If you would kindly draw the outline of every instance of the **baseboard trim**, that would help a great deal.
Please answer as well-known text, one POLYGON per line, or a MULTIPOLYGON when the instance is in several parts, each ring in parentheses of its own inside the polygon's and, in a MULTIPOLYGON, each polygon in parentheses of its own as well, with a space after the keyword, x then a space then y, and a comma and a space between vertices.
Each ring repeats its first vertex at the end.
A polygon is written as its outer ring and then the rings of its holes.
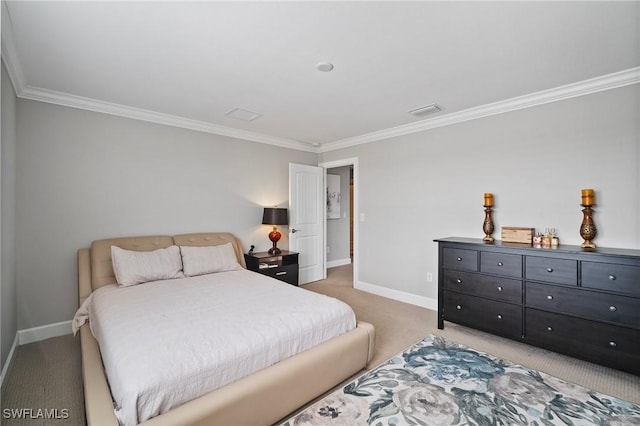
POLYGON ((54 337, 70 334, 72 333, 72 320, 60 322, 18 331, 18 339, 19 345, 22 345, 39 341, 54 337))
POLYGON ((332 268, 345 265, 351 264, 351 258, 343 258, 345 259, 340 259, 329 261, 327 261, 327 268, 332 268))
POLYGON ((430 298, 380 286, 359 281, 354 284, 354 288, 360 290, 399 301, 422 307, 433 310, 437 310, 438 304, 436 299, 430 298))
POLYGON ((9 373, 14 361, 19 340, 18 333, 16 333, 15 337, 10 350, 6 361, 2 369, 0 376, 0 391, 4 393, 5 380, 9 373))

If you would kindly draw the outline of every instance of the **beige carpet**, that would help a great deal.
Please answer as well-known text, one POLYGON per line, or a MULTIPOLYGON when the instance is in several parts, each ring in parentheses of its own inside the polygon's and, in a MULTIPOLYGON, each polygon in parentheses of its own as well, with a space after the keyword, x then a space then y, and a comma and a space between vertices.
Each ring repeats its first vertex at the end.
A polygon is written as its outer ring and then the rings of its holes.
MULTIPOLYGON (((375 326, 377 339, 372 367, 384 361, 429 334, 440 335, 448 339, 520 364, 631 402, 640 403, 640 377, 599 366, 449 323, 445 324, 445 330, 436 330, 436 312, 352 289, 351 265, 330 269, 328 279, 307 285, 303 288, 332 296, 344 301, 352 306, 358 318, 371 323, 375 326)), ((84 425, 84 413, 79 340, 68 335, 18 347, 14 364, 6 380, 1 399, 2 414, 5 409, 31 408, 35 415, 39 409, 69 410, 67 419, 51 420, 21 420, 0 418, 1 425, 84 425)))
POLYGON ((2 416, 1 425, 85 425, 85 419, 81 372, 81 360, 79 340, 70 335, 66 335, 18 347, 14 363, 6 380, 1 399, 2 416), (27 416, 35 418, 9 419, 5 417, 5 409, 32 409, 31 413, 23 411, 27 416), (38 419, 38 410, 49 410, 49 418, 52 414, 54 419, 44 419, 44 412, 38 419))
POLYGON ((351 272, 351 265, 341 267, 329 269, 327 280, 305 285, 304 288, 335 297, 351 305, 359 319, 373 324, 376 330, 376 349, 372 363, 372 367, 384 361, 429 334, 434 334, 527 367, 544 372, 591 389, 635 403, 640 403, 640 377, 531 346, 451 323, 445 322, 444 330, 437 330, 437 312, 352 289, 351 272))

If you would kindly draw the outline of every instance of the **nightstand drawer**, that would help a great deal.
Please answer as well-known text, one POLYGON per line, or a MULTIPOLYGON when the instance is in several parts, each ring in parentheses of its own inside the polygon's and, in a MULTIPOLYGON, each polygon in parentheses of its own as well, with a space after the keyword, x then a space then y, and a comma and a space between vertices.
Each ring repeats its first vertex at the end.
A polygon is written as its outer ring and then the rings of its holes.
POLYGON ((520 339, 522 335, 522 306, 465 295, 451 291, 446 291, 444 299, 444 319, 450 321, 480 329, 511 338, 520 339))
POLYGON ((526 256, 525 260, 526 264, 526 279, 530 280, 550 282, 571 285, 577 285, 577 260, 572 260, 532 256, 526 256))
POLYGON ((522 303, 522 282, 519 280, 489 276, 467 272, 448 270, 444 270, 444 284, 445 288, 474 296, 484 297, 497 300, 520 304, 522 303))
POLYGON ((638 339, 638 330, 623 327, 608 325, 597 322, 526 308, 525 342, 549 349, 575 356, 590 361, 600 363, 636 374, 640 374, 640 339, 638 339))
POLYGON ((459 270, 478 271, 478 252, 474 250, 443 248, 444 255, 443 264, 444 268, 459 270))
POLYGON ((486 273, 494 274, 518 278, 522 278, 522 256, 518 255, 490 252, 481 253, 480 271, 486 273))
POLYGON ((582 274, 582 286, 592 288, 627 294, 640 297, 640 266, 590 262, 581 262, 582 274))
POLYGON ((265 275, 270 276, 294 285, 298 285, 298 265, 287 265, 282 267, 263 269, 259 270, 259 272, 265 275))
POLYGON ((571 288, 526 282, 526 306, 544 310, 578 316, 583 318, 628 326, 640 329, 640 299, 571 288))

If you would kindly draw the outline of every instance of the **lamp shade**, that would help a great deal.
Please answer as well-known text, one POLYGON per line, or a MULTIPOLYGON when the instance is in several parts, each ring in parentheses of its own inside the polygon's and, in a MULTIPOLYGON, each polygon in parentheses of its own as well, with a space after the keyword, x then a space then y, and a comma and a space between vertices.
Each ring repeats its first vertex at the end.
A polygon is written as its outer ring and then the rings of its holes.
POLYGON ((262 224, 271 225, 287 225, 288 221, 287 208, 264 208, 262 224))

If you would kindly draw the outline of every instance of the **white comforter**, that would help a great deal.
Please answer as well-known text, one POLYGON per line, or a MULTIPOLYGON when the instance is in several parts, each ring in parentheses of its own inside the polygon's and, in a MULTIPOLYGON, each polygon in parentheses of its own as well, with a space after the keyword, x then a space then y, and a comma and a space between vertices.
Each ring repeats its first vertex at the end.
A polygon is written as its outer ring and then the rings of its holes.
POLYGON ((242 270, 194 277, 152 282, 130 287, 105 286, 94 292, 78 311, 74 319, 74 328, 78 329, 89 317, 91 330, 98 341, 115 405, 116 415, 122 425, 133 425, 168 411, 177 406, 355 328, 355 315, 349 306, 337 300, 286 284, 253 272, 242 270))

